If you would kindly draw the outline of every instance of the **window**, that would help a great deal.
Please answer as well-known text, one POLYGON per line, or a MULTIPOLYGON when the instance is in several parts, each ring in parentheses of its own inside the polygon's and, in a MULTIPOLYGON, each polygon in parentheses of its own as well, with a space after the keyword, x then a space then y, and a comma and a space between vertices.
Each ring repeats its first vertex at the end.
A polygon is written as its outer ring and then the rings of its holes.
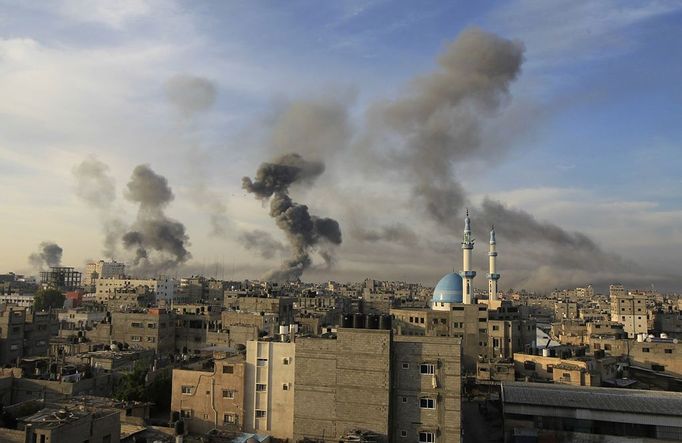
POLYGON ((189 385, 183 385, 181 388, 182 395, 183 394, 192 394, 193 392, 193 386, 189 385))
POLYGON ((571 377, 570 373, 563 373, 562 376, 562 378, 566 380, 570 380, 571 378, 571 377))
POLYGON ((269 361, 265 358, 258 358, 257 361, 257 366, 263 367, 261 366, 267 366, 267 363, 269 361))
POLYGON ((180 416, 183 418, 192 418, 193 414, 193 411, 190 409, 182 409, 180 412, 180 416))
POLYGON ((401 437, 407 437, 407 431, 403 430, 399 431, 401 432, 401 437))
POLYGON ((267 390, 267 386, 266 384, 262 384, 258 383, 257 385, 256 383, 256 391, 265 391, 267 390))
POLYGON ((611 345, 609 344, 604 344, 604 350, 606 350, 610 351, 611 349, 611 345))
POLYGON ((151 329, 155 329, 156 327, 156 323, 148 323, 147 327, 151 329))
POLYGON ((402 363, 402 368, 405 369, 409 369, 409 363, 402 363))
POLYGON ((222 397, 226 399, 233 399, 234 397, 234 392, 233 390, 223 389, 222 392, 222 397))
POLYGON ((423 375, 431 375, 435 373, 435 368, 433 364, 430 364, 424 363, 420 365, 420 373, 423 375))
POLYGON ((290 357, 284 357, 282 361, 283 365, 289 365, 290 363, 290 357))
POLYGON ((553 368, 555 367, 551 364, 548 364, 546 368, 546 371, 549 373, 553 373, 553 368))
POLYGON ((144 327, 142 323, 140 322, 132 322, 131 325, 131 327, 138 328, 142 328, 144 327))
POLYGON ((156 338, 152 336, 147 336, 146 339, 147 342, 151 342, 152 343, 156 342, 156 338))
POLYGON ((256 418, 262 418, 266 417, 266 411, 264 410, 256 410, 255 413, 256 418))
POLYGON ((419 443, 435 443, 435 434, 431 432, 419 432, 419 443))
POLYGON ((435 409, 435 400, 432 398, 423 397, 421 398, 420 399, 420 408, 425 409, 435 409))
POLYGON ((236 415, 232 414, 224 414, 223 423, 226 424, 232 424, 236 423, 236 415))
POLYGON ((493 325, 492 328, 493 331, 497 331, 499 330, 499 326, 497 325, 493 325))
POLYGON ((224 365, 223 368, 223 373, 226 374, 231 374, 234 372, 234 368, 233 365, 224 365))
POLYGON ((282 385, 282 389, 285 391, 288 391, 289 389, 289 385, 285 383, 285 384, 282 385))
POLYGON ((131 336, 131 340, 134 342, 140 342, 142 341, 142 337, 140 336, 131 336))
POLYGON ((423 317, 419 319, 421 324, 423 324, 425 320, 424 319, 423 317))
POLYGON ((671 354, 673 353, 673 349, 666 349, 663 351, 667 354, 671 354))
POLYGON ((402 401, 403 403, 407 403, 407 397, 402 397, 402 401))
POLYGON ((529 370, 535 370, 536 366, 535 362, 531 361, 525 361, 524 364, 524 369, 529 370))
POLYGON ((647 353, 651 352, 650 351, 650 348, 642 348, 642 352, 647 353))

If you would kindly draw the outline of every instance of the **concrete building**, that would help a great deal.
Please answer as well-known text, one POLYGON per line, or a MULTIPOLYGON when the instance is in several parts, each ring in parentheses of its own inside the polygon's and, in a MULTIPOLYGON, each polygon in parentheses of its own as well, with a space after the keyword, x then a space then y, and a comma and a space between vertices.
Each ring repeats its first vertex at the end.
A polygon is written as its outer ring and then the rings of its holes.
POLYGON ((400 441, 421 442, 459 442, 461 438, 460 414, 461 408, 461 375, 460 340, 447 337, 432 337, 392 336, 391 330, 340 328, 334 338, 298 338, 296 345, 296 369, 294 415, 294 441, 308 440, 321 442, 358 441, 362 433, 378 442, 400 441))
POLYGON ((261 341, 249 341, 247 345, 246 364, 245 401, 245 414, 244 431, 270 435, 276 438, 292 440, 294 436, 294 409, 296 358, 296 344, 287 342, 261 341))
POLYGON ((624 326, 624 330, 630 338, 642 333, 648 333, 649 327, 649 314, 647 306, 647 296, 642 294, 632 294, 622 295, 618 289, 611 298, 611 320, 614 322, 621 322, 624 326))
MULTIPOLYGON (((153 349, 159 353, 170 354, 175 352, 175 319, 173 314, 161 308, 150 308, 141 312, 120 312, 112 313, 110 325, 105 324, 109 337, 115 341, 126 343, 133 349, 153 349)), ((100 337, 100 341, 108 342, 105 337, 100 337)))
POLYGON ((584 442, 665 442, 682 440, 682 393, 571 386, 513 382, 502 384, 501 394, 505 442, 521 441, 525 442, 544 441, 569 442, 579 441, 584 442))
POLYGON ((25 443, 72 443, 77 442, 100 443, 120 443, 120 416, 118 411, 106 409, 95 412, 81 410, 77 408, 65 409, 47 407, 32 415, 21 419, 22 424, 25 430, 25 443))
POLYGON ((391 441, 411 441, 423 443, 430 442, 448 443, 461 441, 461 352, 457 339, 441 337, 419 337, 395 336, 392 343, 391 420, 391 441))
POLYGON ((142 286, 148 287, 155 294, 157 303, 163 302, 169 304, 173 301, 175 295, 177 283, 174 279, 167 277, 163 277, 148 279, 140 279, 111 277, 113 278, 99 278, 96 282, 96 299, 100 302, 106 302, 117 289, 126 288, 134 288, 142 286))
POLYGON ((77 271, 72 267, 51 267, 49 271, 44 271, 40 273, 41 277, 41 285, 44 287, 49 287, 61 290, 62 291, 72 291, 81 287, 81 279, 82 275, 81 272, 77 271))
POLYGON ((172 393, 171 410, 179 415, 185 423, 189 433, 204 434, 213 429, 235 431, 240 431, 244 425, 245 375, 245 362, 241 356, 230 357, 217 354, 211 367, 204 369, 173 369, 172 393))
POLYGON ((14 363, 23 355, 24 339, 24 325, 26 321, 26 309, 10 305, 0 305, 0 365, 4 366, 8 364, 14 363))
POLYGON ((117 277, 123 277, 125 274, 125 264, 114 261, 106 262, 103 259, 96 262, 90 262, 86 264, 85 271, 83 277, 83 285, 87 287, 94 287, 98 278, 107 279, 117 277))
POLYGON ((6 294, 0 295, 0 304, 10 304, 25 308, 33 306, 34 300, 34 295, 30 294, 23 294, 13 293, 11 294, 6 294))

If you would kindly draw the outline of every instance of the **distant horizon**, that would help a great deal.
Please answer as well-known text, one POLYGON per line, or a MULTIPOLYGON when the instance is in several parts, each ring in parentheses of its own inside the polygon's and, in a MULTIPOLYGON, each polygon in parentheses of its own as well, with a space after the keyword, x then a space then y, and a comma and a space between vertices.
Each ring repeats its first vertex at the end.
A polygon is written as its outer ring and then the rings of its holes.
POLYGON ((368 274, 381 275, 388 281, 436 282, 444 273, 462 268, 461 243, 465 209, 469 208, 476 245, 473 253, 474 287, 486 288, 488 229, 496 225, 500 288, 521 288, 541 292, 591 283, 598 288, 617 281, 632 289, 654 286, 662 291, 680 290, 682 261, 682 128, 680 121, 682 62, 682 3, 671 1, 538 2, 509 0, 493 4, 367 0, 318 3, 208 2, 196 5, 170 0, 83 4, 66 0, 39 4, 0 0, 6 11, 0 36, 0 183, 0 245, 0 267, 23 275, 59 256, 62 263, 80 264, 99 256, 114 256, 139 272, 187 273, 218 266, 234 274, 309 281, 358 281, 368 274))

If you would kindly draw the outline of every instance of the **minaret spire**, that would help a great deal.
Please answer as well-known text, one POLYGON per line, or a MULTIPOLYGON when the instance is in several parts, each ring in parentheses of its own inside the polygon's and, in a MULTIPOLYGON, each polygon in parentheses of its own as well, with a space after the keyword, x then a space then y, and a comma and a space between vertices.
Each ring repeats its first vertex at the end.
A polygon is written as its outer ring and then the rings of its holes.
POLYGON ((495 301, 499 299, 498 294, 498 283, 496 282, 500 279, 500 274, 496 273, 496 259, 497 255, 496 248, 496 242, 494 225, 492 225, 490 233, 489 250, 488 257, 489 255, 489 272, 487 276, 489 284, 489 301, 495 301))
POLYGON ((475 239, 472 236, 471 225, 468 208, 467 207, 466 213, 462 244, 463 256, 463 268, 460 274, 463 280, 463 303, 467 304, 471 304, 474 302, 473 291, 473 279, 477 273, 471 269, 471 257, 475 239))

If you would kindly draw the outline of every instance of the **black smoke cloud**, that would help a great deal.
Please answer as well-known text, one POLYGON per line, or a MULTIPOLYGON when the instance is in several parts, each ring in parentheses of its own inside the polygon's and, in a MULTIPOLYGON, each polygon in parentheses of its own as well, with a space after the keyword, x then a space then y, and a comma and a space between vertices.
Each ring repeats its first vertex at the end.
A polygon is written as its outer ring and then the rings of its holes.
POLYGON ((296 153, 285 155, 271 162, 264 163, 258 168, 255 179, 244 177, 242 183, 244 189, 263 201, 270 200, 270 216, 275 219, 277 226, 285 233, 290 244, 291 256, 281 268, 272 271, 263 278, 274 281, 290 281, 299 279, 305 270, 312 265, 310 254, 314 248, 318 248, 327 263, 331 263, 330 250, 323 247, 329 245, 339 245, 343 240, 338 222, 330 218, 323 218, 311 215, 307 206, 293 201, 288 194, 291 185, 311 185, 315 179, 324 172, 324 164, 320 162, 308 162, 296 153))
POLYGON ((104 235, 104 246, 103 253, 105 257, 113 258, 117 255, 119 239, 125 231, 125 225, 115 213, 113 206, 116 196, 114 180, 107 165, 92 156, 74 167, 72 172, 76 181, 76 195, 98 214, 104 235))
POLYGON ((135 222, 122 238, 123 244, 126 249, 135 251, 134 265, 138 271, 147 273, 167 271, 187 261, 192 256, 187 249, 189 239, 187 235, 183 224, 167 217, 164 212, 165 207, 173 200, 174 196, 165 177, 157 174, 147 165, 138 165, 133 172, 125 196, 128 200, 139 204, 138 214, 135 222))
POLYGON ((29 262, 33 268, 39 271, 47 267, 53 267, 60 266, 63 250, 59 245, 53 242, 46 241, 41 243, 37 252, 30 254, 29 259, 28 257, 29 262))

